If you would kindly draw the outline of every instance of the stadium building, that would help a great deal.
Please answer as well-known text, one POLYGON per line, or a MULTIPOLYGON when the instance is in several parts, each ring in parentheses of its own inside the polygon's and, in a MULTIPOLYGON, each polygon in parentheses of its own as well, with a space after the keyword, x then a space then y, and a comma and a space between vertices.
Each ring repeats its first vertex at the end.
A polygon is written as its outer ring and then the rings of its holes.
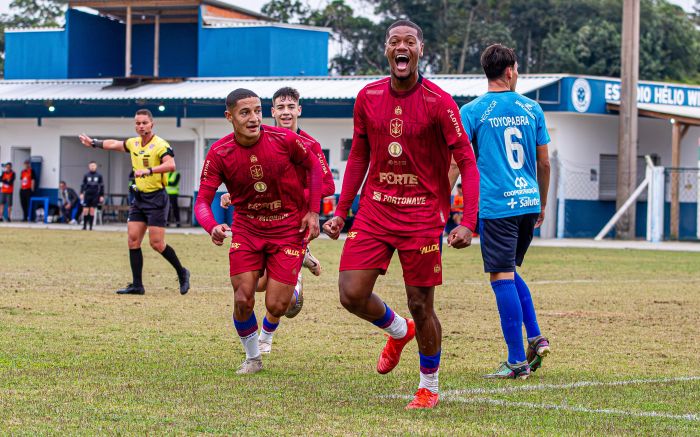
MULTIPOLYGON (((225 95, 239 86, 256 91, 263 98, 264 112, 269 118, 272 93, 282 86, 293 86, 301 92, 303 111, 300 125, 319 140, 340 184, 351 145, 353 103, 358 90, 379 77, 327 77, 329 29, 274 23, 264 16, 212 0, 181 2, 154 0, 127 10, 123 1, 71 0, 64 27, 53 29, 15 29, 6 31, 5 80, 0 81, 0 162, 12 161, 17 170, 28 156, 42 163, 38 196, 55 203, 59 179, 77 189, 89 160, 97 160, 113 202, 128 191, 129 157, 83 147, 76 136, 82 132, 97 138, 126 138, 133 135, 133 113, 140 108, 149 108, 156 117, 154 131, 173 145, 178 169, 182 174, 180 190, 184 212, 197 192, 198 173, 210 144, 232 131, 223 116, 225 95), (93 7, 89 13, 76 7, 93 7)), ((518 91, 539 102, 544 109, 552 141, 550 148, 553 172, 543 237, 593 237, 615 212, 617 147, 620 82, 614 78, 561 75, 520 75, 518 91)), ((656 165, 666 167, 665 235, 694 240, 700 235, 699 190, 700 87, 641 81, 638 87, 639 129, 638 180, 644 179, 644 156, 649 154, 656 165)), ((461 105, 487 91, 486 79, 480 75, 429 76, 461 105)), ((645 236, 646 225, 645 194, 637 205, 637 236, 645 236)))

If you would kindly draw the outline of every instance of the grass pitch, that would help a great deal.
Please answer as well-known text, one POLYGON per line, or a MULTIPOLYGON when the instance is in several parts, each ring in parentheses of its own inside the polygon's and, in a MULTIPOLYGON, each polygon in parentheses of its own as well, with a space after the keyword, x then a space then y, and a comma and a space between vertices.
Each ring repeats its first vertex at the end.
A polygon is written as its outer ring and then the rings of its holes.
MULTIPOLYGON (((342 242, 315 241, 312 248, 325 267, 321 278, 305 275, 305 308, 296 319, 281 321, 271 355, 264 357, 265 371, 248 377, 234 374, 244 356, 231 322, 233 296, 228 279, 227 249, 215 247, 204 235, 167 235, 167 239, 192 273, 192 290, 185 297, 178 295, 176 274, 162 257, 144 246, 146 296, 116 296, 113 291, 130 281, 125 234, 0 228, 0 433, 19 434, 310 434, 350 435, 427 434, 431 435, 536 434, 593 434, 700 435, 700 334, 700 253, 532 248, 520 273, 529 282, 543 331, 551 340, 553 353, 528 381, 488 381, 480 378, 506 357, 495 302, 481 265, 478 246, 464 250, 446 249, 444 256, 444 285, 437 290, 437 311, 442 323, 441 403, 432 412, 403 410, 418 384, 417 344, 408 345, 400 365, 390 375, 378 375, 374 369, 385 338, 378 329, 344 311, 337 299, 337 268, 342 242)), ((378 281, 377 293, 403 315, 407 314, 399 264, 395 257, 389 273, 378 281)), ((255 310, 260 322, 265 311, 260 298, 255 310)))

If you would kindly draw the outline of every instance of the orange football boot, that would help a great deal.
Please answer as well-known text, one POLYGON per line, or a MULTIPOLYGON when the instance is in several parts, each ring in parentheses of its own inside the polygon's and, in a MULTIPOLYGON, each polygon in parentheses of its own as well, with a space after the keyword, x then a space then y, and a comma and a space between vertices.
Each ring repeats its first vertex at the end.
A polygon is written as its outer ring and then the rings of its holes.
POLYGON ((415 336, 415 322, 411 319, 406 319, 407 325, 407 333, 402 339, 394 339, 390 335, 385 346, 380 355, 377 365, 377 371, 381 374, 387 374, 395 368, 399 362, 402 351, 406 344, 410 342, 415 336))
POLYGON ((414 399, 406 406, 406 410, 413 409, 427 409, 435 407, 438 403, 439 397, 439 393, 433 393, 426 388, 419 388, 415 395, 414 399))

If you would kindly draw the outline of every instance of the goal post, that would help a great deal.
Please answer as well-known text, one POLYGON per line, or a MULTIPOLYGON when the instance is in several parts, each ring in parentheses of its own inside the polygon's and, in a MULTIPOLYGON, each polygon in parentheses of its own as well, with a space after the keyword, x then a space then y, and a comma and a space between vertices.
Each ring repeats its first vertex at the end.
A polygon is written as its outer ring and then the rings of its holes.
POLYGON ((649 155, 645 155, 645 160, 647 164, 645 178, 621 207, 613 216, 593 240, 597 241, 601 241, 612 229, 620 218, 647 188, 648 191, 647 200, 647 217, 646 240, 653 242, 661 242, 663 235, 664 207, 664 168, 655 166, 649 155))

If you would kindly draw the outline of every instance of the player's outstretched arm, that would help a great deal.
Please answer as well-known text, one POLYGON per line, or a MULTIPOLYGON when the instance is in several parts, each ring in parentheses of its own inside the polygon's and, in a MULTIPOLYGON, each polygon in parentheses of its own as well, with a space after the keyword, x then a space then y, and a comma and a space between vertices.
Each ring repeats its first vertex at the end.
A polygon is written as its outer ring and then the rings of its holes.
POLYGON ((107 150, 113 150, 123 152, 127 151, 124 147, 124 141, 116 140, 113 139, 103 140, 94 139, 90 137, 83 133, 79 135, 79 139, 84 146, 94 148, 101 148, 107 150))

